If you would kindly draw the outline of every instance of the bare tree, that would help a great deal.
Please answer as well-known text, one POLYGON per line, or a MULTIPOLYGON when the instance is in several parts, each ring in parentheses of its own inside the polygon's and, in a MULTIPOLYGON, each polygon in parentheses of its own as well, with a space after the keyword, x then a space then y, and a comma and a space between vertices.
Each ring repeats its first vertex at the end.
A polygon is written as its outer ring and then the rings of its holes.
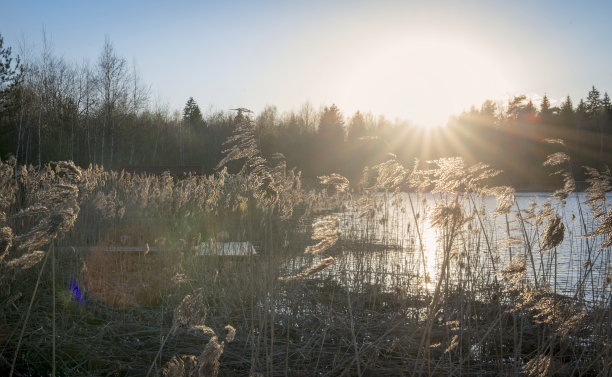
POLYGON ((48 64, 51 57, 51 48, 48 42, 45 29, 43 27, 43 48, 41 58, 41 64, 38 70, 39 75, 38 80, 37 96, 38 102, 38 120, 37 124, 38 138, 38 170, 40 170, 42 165, 42 125, 43 113, 46 107, 47 97, 47 78, 48 64))
MULTIPOLYGON (((26 93, 25 88, 25 79, 29 73, 28 48, 24 37, 22 36, 20 43, 20 54, 22 61, 20 69, 21 69, 19 77, 19 116, 17 138, 17 143, 15 157, 17 162, 15 165, 15 178, 17 178, 18 170, 18 166, 20 159, 20 153, 23 135, 24 135, 24 118, 26 109, 25 104, 26 93)), ((26 164, 27 162, 27 156, 26 158, 26 164)))
POLYGON ((101 97, 102 113, 103 118, 101 130, 101 152, 100 163, 104 165, 105 140, 107 131, 110 137, 110 162, 111 166, 113 162, 114 143, 117 109, 127 98, 127 90, 128 76, 126 66, 126 60, 117 56, 111 43, 107 37, 98 62, 98 90, 101 97))
MULTIPOLYGON (((94 129, 92 132, 92 121, 91 123, 92 114, 95 112, 96 98, 94 91, 95 87, 95 76, 91 69, 90 65, 87 61, 83 61, 82 65, 79 67, 76 80, 76 84, 78 93, 77 97, 78 119, 78 130, 84 132, 84 137, 87 144, 87 157, 89 162, 96 163, 96 147, 97 135, 94 129), (92 138, 95 143, 92 148, 92 138)), ((81 143, 77 143, 77 148, 80 148, 81 143)))
MULTIPOLYGON (((136 67, 136 63, 133 61, 131 80, 131 100, 130 105, 132 122, 135 122, 140 111, 145 108, 149 94, 149 88, 143 85, 139 74, 136 67)), ((132 164, 134 160, 135 148, 135 127, 133 123, 130 131, 130 149, 129 164, 132 164)))

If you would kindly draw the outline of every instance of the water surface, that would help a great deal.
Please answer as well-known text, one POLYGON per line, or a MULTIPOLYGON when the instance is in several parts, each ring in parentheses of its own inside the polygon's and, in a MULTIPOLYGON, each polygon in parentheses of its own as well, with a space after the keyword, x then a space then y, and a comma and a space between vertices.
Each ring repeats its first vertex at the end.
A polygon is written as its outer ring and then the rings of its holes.
MULTIPOLYGON (((472 219, 453 237, 452 248, 453 257, 449 271, 452 278, 471 276, 473 281, 492 282, 501 280, 500 271, 516 258, 524 258, 527 262, 527 277, 531 283, 546 286, 557 293, 584 298, 588 300, 604 300, 609 292, 605 286, 606 278, 610 273, 610 249, 600 249, 604 237, 584 238, 585 234, 594 230, 598 224, 585 200, 585 194, 577 193, 570 195, 564 203, 550 197, 549 193, 517 193, 514 205, 508 214, 494 214, 497 202, 495 197, 458 197, 464 213, 472 219), (535 215, 541 214, 547 203, 561 217, 565 227, 564 239, 557 249, 542 251, 542 245, 546 220, 540 223, 528 215, 530 208, 535 215)), ((339 262, 328 272, 352 286, 381 284, 389 288, 402 287, 416 292, 420 289, 433 290, 437 283, 447 232, 432 225, 433 210, 438 205, 451 203, 457 198, 453 195, 425 194, 402 194, 394 195, 377 194, 368 199, 347 201, 343 211, 334 214, 341 219, 340 224, 343 235, 339 262)))

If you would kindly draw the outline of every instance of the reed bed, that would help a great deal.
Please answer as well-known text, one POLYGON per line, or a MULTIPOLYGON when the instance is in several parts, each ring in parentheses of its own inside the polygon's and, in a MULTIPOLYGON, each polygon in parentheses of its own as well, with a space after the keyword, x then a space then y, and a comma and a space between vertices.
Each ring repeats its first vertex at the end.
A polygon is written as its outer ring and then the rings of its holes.
POLYGON ((133 175, 94 167, 82 169, 67 161, 50 164, 38 171, 7 161, 1 163, 0 246, 1 289, 0 370, 6 375, 315 376, 441 375, 528 376, 609 376, 612 360, 612 315, 610 256, 611 214, 605 199, 611 183, 609 170, 587 169, 590 179, 585 202, 577 201, 578 214, 569 219, 563 208, 576 197, 570 157, 564 153, 562 141, 550 141, 561 149, 544 162, 560 177, 560 189, 543 201, 522 209, 511 186, 491 187, 486 183, 499 172, 481 163, 470 167, 457 157, 406 167, 392 155, 384 164, 369 168, 359 184, 336 174, 322 177, 318 184, 306 189, 298 172, 288 169, 281 155, 266 160, 259 151, 252 124, 247 120, 227 143, 226 158, 213 176, 133 175), (240 256, 200 255, 202 243, 250 242, 258 253, 240 256), (559 248, 570 240, 569 263, 579 269, 568 269, 559 248))

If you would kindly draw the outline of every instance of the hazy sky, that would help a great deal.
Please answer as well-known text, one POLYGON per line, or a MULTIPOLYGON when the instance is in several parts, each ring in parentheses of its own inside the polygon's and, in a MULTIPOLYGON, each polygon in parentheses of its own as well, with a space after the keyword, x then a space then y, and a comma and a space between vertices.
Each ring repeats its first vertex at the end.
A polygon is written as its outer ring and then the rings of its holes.
POLYGON ((594 84, 602 91, 612 91, 612 1, 298 1, 233 1, 215 2, 193 1, 4 1, 0 15, 0 33, 15 50, 24 38, 34 54, 38 53, 44 28, 55 53, 70 62, 81 63, 84 58, 95 64, 107 36, 111 40, 118 54, 135 63, 144 81, 151 85, 152 100, 167 104, 173 109, 181 109, 189 96, 193 96, 204 110, 211 105, 218 110, 244 106, 259 112, 266 104, 276 105, 281 111, 295 109, 308 100, 316 107, 336 103, 347 116, 358 110, 411 120, 427 125, 445 122, 448 117, 488 98, 501 99, 523 92, 535 98, 545 92, 553 99, 570 95, 577 102, 594 84))

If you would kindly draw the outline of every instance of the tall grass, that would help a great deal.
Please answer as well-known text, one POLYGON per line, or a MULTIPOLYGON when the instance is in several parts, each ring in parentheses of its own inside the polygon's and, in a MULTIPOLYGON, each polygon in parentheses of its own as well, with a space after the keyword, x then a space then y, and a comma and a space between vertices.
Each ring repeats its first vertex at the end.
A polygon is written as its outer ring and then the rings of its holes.
POLYGON ((282 155, 269 160, 261 156, 251 122, 246 121, 227 143, 226 157, 214 175, 182 178, 107 171, 94 165, 84 170, 65 162, 50 164, 38 171, 7 161, 0 164, 0 267, 1 271, 0 370, 16 374, 213 376, 220 375, 411 375, 606 376, 610 374, 612 334, 610 250, 612 215, 605 201, 611 182, 609 170, 588 169, 589 183, 584 203, 574 192, 573 167, 560 141, 551 141, 561 148, 544 163, 561 176, 561 188, 547 199, 523 209, 511 186, 491 187, 486 183, 500 172, 480 163, 469 167, 461 158, 443 159, 406 167, 394 157, 366 171, 362 180, 352 185, 342 175, 329 175, 307 188, 297 171, 287 169, 282 155), (202 242, 250 241, 258 254, 244 257, 198 256, 202 242), (569 262, 582 268, 570 270, 559 248, 569 241, 569 262), (565 209, 569 200, 577 200, 578 213, 571 219, 565 209), (138 246, 140 251, 111 251, 138 246))

